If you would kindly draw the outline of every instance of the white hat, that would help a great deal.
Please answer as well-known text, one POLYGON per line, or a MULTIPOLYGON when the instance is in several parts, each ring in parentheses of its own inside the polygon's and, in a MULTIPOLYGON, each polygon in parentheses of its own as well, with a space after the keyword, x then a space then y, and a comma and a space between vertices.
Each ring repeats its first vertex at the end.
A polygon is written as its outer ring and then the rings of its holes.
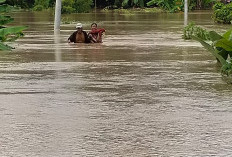
POLYGON ((77 23, 76 28, 82 28, 82 24, 81 23, 77 23))

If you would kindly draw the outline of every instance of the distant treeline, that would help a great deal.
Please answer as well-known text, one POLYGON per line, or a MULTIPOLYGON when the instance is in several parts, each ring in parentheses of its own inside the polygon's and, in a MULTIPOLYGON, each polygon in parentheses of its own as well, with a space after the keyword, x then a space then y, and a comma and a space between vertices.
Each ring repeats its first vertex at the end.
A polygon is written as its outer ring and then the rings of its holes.
MULTIPOLYGON (((130 8, 135 8, 154 7, 158 7, 171 12, 175 12, 183 10, 184 2, 184 0, 95 0, 62 0, 62 12, 70 13, 73 12, 88 12, 93 8, 95 7, 95 1, 96 3, 97 8, 106 8, 110 9, 125 8, 125 9, 130 8)), ((56 0, 7 0, 7 3, 14 6, 18 6, 22 8, 33 8, 36 10, 40 10, 49 8, 53 8, 56 0)), ((211 8, 214 3, 221 0, 188 0, 189 8, 190 10, 211 8)))

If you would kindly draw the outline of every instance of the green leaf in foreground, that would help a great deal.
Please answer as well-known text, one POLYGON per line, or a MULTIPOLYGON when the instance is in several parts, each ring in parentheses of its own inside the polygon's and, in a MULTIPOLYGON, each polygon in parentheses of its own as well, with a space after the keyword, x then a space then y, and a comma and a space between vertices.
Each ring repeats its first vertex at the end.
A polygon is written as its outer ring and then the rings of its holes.
POLYGON ((0 37, 1 41, 4 41, 7 36, 13 34, 15 34, 21 32, 26 29, 28 28, 25 26, 15 26, 13 27, 4 28, 0 29, 0 37))
POLYGON ((203 40, 197 37, 193 36, 192 37, 193 39, 200 42, 204 48, 211 52, 219 61, 222 65, 228 64, 227 63, 227 62, 223 57, 219 55, 217 50, 216 50, 210 45, 203 40))
POLYGON ((224 38, 230 41, 232 41, 232 29, 228 31, 223 35, 224 38))
POLYGON ((223 39, 218 40, 215 44, 216 47, 220 47, 226 50, 227 51, 232 51, 232 41, 230 41, 226 39, 223 38, 223 39))
POLYGON ((216 32, 214 31, 210 31, 209 34, 209 36, 212 42, 222 39, 223 37, 216 32))

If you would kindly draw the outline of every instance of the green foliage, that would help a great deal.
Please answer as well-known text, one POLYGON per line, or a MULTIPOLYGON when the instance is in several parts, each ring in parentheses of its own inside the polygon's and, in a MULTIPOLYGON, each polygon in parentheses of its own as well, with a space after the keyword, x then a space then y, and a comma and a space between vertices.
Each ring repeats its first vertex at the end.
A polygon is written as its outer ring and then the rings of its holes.
POLYGON ((91 7, 93 4, 93 0, 63 0, 62 3, 62 13, 66 13, 68 14, 76 12, 77 13, 83 13, 90 12, 91 8, 91 7))
POLYGON ((83 13, 90 12, 91 11, 91 7, 93 4, 93 0, 75 0, 74 6, 73 7, 77 13, 83 13))
POLYGON ((23 8, 32 8, 34 5, 35 0, 6 0, 6 4, 13 6, 15 6, 23 8))
POLYGON ((55 5, 56 0, 49 0, 49 7, 54 7, 55 5))
POLYGON ((226 76, 232 75, 232 67, 231 63, 232 49, 232 29, 228 31, 223 35, 220 35, 214 31, 210 31, 209 33, 211 44, 207 43, 202 39, 199 38, 195 36, 192 36, 193 39, 198 41, 209 51, 214 55, 221 64, 222 65, 221 69, 221 73, 224 74, 228 75, 226 76))
POLYGON ((188 8, 189 10, 193 10, 198 7, 197 6, 196 0, 188 0, 188 8))
POLYGON ((232 18, 232 3, 228 4, 225 5, 225 4, 218 2, 220 3, 216 3, 213 7, 213 10, 214 12, 212 17, 214 21, 218 23, 231 24, 232 18))
POLYGON ((202 7, 205 8, 209 8, 211 5, 212 4, 217 2, 217 0, 203 0, 202 3, 202 7))
POLYGON ((210 39, 209 32, 206 30, 200 27, 195 25, 195 23, 191 22, 184 28, 183 33, 183 39, 188 40, 188 39, 192 39, 192 36, 195 36, 199 38, 204 40, 208 40, 210 39))
POLYGON ((72 7, 74 5, 75 1, 76 0, 62 0, 62 6, 67 6, 65 7, 70 6, 72 7))
POLYGON ((47 9, 49 6, 49 0, 35 0, 34 6, 35 5, 36 6, 40 5, 44 7, 43 8, 47 9))
POLYGON ((61 10, 62 14, 66 13, 69 14, 75 12, 75 9, 71 6, 74 6, 74 0, 62 0, 62 9, 61 10))
POLYGON ((122 5, 121 4, 120 0, 114 0, 114 3, 112 4, 113 8, 118 8, 122 5))
MULTIPOLYGON (((161 7, 161 8, 170 12, 174 12, 183 11, 184 7, 184 0, 150 0, 147 4, 147 6, 156 6, 161 7)), ((211 4, 215 3, 218 0, 188 0, 188 6, 189 10, 197 9, 208 8, 212 5, 211 4)))
POLYGON ((148 2, 147 5, 148 6, 152 6, 154 5, 160 7, 165 10, 169 11, 170 12, 177 12, 181 10, 183 10, 184 2, 183 4, 182 0, 152 0, 148 2))
POLYGON ((41 11, 45 8, 41 5, 37 5, 32 9, 35 11, 41 11))
POLYGON ((9 16, 6 16, 0 15, 0 26, 4 25, 13 21, 14 19, 9 16))
POLYGON ((63 6, 62 8, 62 12, 61 10, 62 14, 70 14, 75 12, 75 9, 69 6, 63 6))
POLYGON ((227 51, 232 53, 232 29, 228 31, 218 40, 216 40, 214 41, 215 45, 214 43, 215 46, 223 49, 227 51))
POLYGON ((0 8, 0 13, 5 12, 3 13, 9 12, 13 10, 13 7, 10 6, 6 4, 2 4, 0 8))
POLYGON ((152 0, 148 2, 147 5, 149 6, 156 5, 166 10, 171 10, 171 6, 173 3, 173 2, 166 0, 152 0))
POLYGON ((144 0, 123 0, 122 5, 124 7, 131 7, 129 6, 138 7, 142 7, 143 9, 144 5, 144 0))
POLYGON ((222 7, 225 5, 223 3, 219 2, 218 2, 214 4, 213 9, 213 10, 222 9, 222 7))
POLYGON ((9 41, 14 41, 18 38, 22 36, 23 36, 22 31, 26 29, 28 27, 22 26, 14 26, 16 27, 12 27, 4 28, 0 29, 0 41, 4 42, 9 41))
MULTIPOLYGON (((8 13, 11 9, 12 7, 5 4, 1 4, 3 5, 0 5, 0 50, 10 50, 11 48, 11 47, 4 44, 3 42, 10 41, 14 41, 23 35, 22 31, 28 27, 23 26, 19 26, 5 27, 4 25, 9 23, 13 21, 13 18, 9 17, 11 16, 6 16, 5 13, 8 13)), ((4 0, 0 0, 0 3, 6 2, 4 0)))

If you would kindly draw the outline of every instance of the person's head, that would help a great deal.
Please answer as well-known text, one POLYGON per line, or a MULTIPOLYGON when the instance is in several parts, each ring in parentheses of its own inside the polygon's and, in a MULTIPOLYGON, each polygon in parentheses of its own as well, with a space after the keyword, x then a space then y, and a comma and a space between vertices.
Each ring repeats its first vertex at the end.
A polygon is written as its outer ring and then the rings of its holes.
POLYGON ((83 30, 82 25, 81 23, 77 23, 76 28, 78 32, 82 32, 82 28, 83 30))
POLYGON ((97 24, 96 23, 92 23, 91 25, 91 29, 97 29, 97 24))

